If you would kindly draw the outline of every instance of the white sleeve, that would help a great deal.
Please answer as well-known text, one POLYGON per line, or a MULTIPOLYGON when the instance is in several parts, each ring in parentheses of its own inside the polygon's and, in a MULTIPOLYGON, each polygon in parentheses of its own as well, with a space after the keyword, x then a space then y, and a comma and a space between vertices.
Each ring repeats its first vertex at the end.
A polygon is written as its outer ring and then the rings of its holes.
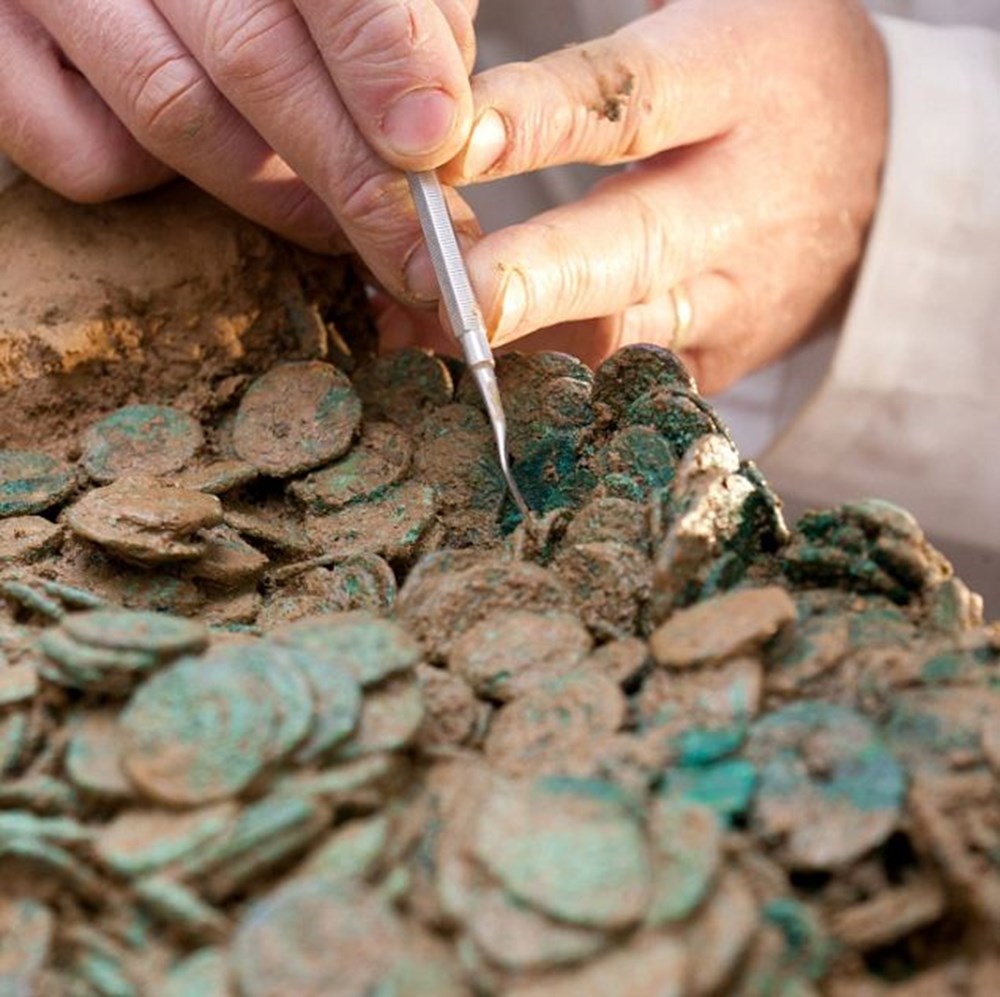
POLYGON ((856 288, 834 353, 818 388, 759 461, 778 491, 802 502, 824 504, 870 495, 891 499, 911 510, 929 533, 1000 552, 1000 34, 981 28, 942 28, 883 17, 879 22, 889 48, 891 99, 890 138, 881 198, 856 288))

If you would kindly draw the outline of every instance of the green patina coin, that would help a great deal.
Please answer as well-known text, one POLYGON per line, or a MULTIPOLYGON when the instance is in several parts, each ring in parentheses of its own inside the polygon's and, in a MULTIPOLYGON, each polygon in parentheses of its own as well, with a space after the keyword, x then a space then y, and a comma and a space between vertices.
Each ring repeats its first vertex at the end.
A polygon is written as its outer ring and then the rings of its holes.
POLYGON ((116 650, 145 652, 162 661, 184 654, 193 654, 204 650, 208 642, 208 629, 199 621, 157 612, 133 610, 100 609, 68 615, 63 621, 60 628, 71 639, 94 648, 107 648, 116 650))
POLYGON ((64 501, 73 491, 77 485, 73 468, 45 454, 27 451, 9 450, 0 450, 0 517, 23 516, 42 512, 64 501))
POLYGON ((686 919, 708 896, 722 862, 722 829, 715 812, 710 808, 681 799, 660 796, 655 798, 649 812, 649 830, 654 859, 653 890, 652 902, 646 916, 646 924, 657 926, 686 919))
POLYGON ((365 425, 360 440, 347 455, 334 463, 313 472, 300 481, 294 481, 289 486, 289 491, 313 511, 321 513, 338 509, 352 502, 377 495, 406 476, 412 456, 412 445, 405 431, 389 423, 371 423, 365 425))
POLYGON ((248 660, 248 646, 223 647, 202 658, 183 658, 149 680, 138 690, 120 717, 122 736, 122 763, 129 777, 146 795, 172 806, 194 806, 238 794, 275 758, 276 734, 283 726, 282 707, 262 674, 257 654, 248 660))
POLYGON ((474 856, 515 898, 557 920, 577 925, 614 930, 628 927, 642 918, 651 899, 652 865, 642 830, 612 785, 595 781, 547 778, 531 785, 511 783, 497 789, 487 800, 480 814, 473 850, 474 856))
POLYGON ((336 752, 338 760, 403 749, 414 740, 424 718, 424 707, 419 684, 415 676, 409 672, 389 678, 377 685, 366 690, 357 727, 349 739, 339 745, 336 752))
POLYGON ((716 434, 725 436, 729 433, 710 407, 694 394, 660 386, 640 396, 629 405, 625 417, 626 422, 632 426, 643 426, 655 429, 670 446, 675 459, 679 460, 700 438, 716 434))
POLYGON ((287 650, 299 664, 310 686, 314 702, 313 726, 310 734, 300 746, 295 757, 298 763, 309 763, 318 760, 351 735, 357 726, 362 706, 360 685, 346 668, 328 658, 314 655, 303 649, 294 647, 287 650))
POLYGON ((237 454, 264 474, 277 477, 288 477, 320 466, 348 452, 360 426, 361 402, 347 377, 334 366, 317 361, 302 361, 275 366, 251 385, 241 401, 233 427, 233 445, 237 454))
POLYGON ((301 620, 277 631, 271 636, 275 643, 302 651, 315 662, 315 667, 345 670, 360 686, 371 686, 392 675, 410 670, 420 662, 423 654, 421 646, 400 624, 364 611, 355 611, 301 620))
POLYGON ((585 501, 597 483, 597 477, 580 463, 578 451, 579 435, 575 430, 554 430, 541 436, 533 436, 523 447, 512 465, 512 471, 527 504, 534 513, 541 515, 559 508, 575 508, 585 501))
POLYGON ((367 610, 373 612, 383 612, 391 610, 395 603, 398 589, 396 577, 391 567, 383 558, 373 554, 358 554, 337 565, 333 572, 333 586, 346 610, 367 610))
POLYGON ((231 827, 238 813, 236 804, 230 800, 183 812, 149 808, 135 808, 122 811, 98 830, 95 841, 95 850, 103 862, 118 873, 129 878, 149 875, 189 857, 231 827))
POLYGON ((126 694, 137 680, 157 667, 161 659, 148 651, 94 647, 75 641, 58 627, 44 631, 39 639, 38 648, 48 659, 38 670, 43 677, 57 684, 82 690, 99 691, 121 695, 126 694))
POLYGON ((491 888, 477 893, 466 928, 477 948, 494 964, 512 972, 540 971, 578 962, 596 955, 612 943, 608 934, 593 929, 559 923, 516 901, 501 889, 491 888))
POLYGON ((905 774, 869 720, 849 708, 819 701, 802 701, 777 710, 753 724, 743 753, 758 769, 760 778, 751 814, 752 826, 769 840, 780 841, 788 863, 792 868, 831 869, 847 865, 884 841, 898 825, 906 787, 905 774))
POLYGON ((405 560, 413 557, 419 543, 434 520, 437 504, 433 488, 416 481, 409 481, 393 486, 377 497, 349 505, 325 515, 309 515, 306 520, 306 530, 312 544, 329 556, 346 559, 362 553, 374 553, 391 560, 405 560))
POLYGON ((313 727, 315 703, 305 655, 292 648, 281 647, 265 639, 241 649, 239 657, 244 666, 256 672, 264 683, 272 702, 277 708, 277 718, 272 728, 266 761, 277 763, 293 752, 309 735, 313 727))
POLYGON ((638 425, 626 427, 616 433, 595 457, 595 465, 606 491, 623 498, 623 490, 639 496, 647 496, 650 492, 670 485, 674 477, 677 460, 674 450, 660 432, 648 426, 638 425), (630 490, 624 487, 625 480, 631 484, 630 490))
POLYGON ((232 949, 238 984, 244 997, 327 997, 331 994, 374 994, 401 955, 401 944, 405 938, 405 928, 387 900, 374 891, 355 886, 334 885, 322 876, 311 880, 292 881, 249 908, 238 926, 232 949))
POLYGON ((91 426, 83 436, 81 462, 90 477, 103 485, 122 476, 132 474, 155 476, 167 475, 179 470, 187 464, 204 443, 200 424, 190 415, 167 406, 150 404, 136 404, 120 408, 91 426))
POLYGON ((178 867, 181 878, 195 886, 209 899, 218 902, 230 896, 243 886, 259 878, 274 866, 287 863, 288 859, 301 851, 304 845, 317 837, 328 824, 331 816, 329 807, 320 800, 290 795, 272 795, 246 807, 223 833, 189 854, 178 867))
POLYGON ((592 396, 595 404, 607 407, 615 419, 622 419, 632 403, 652 389, 660 386, 673 390, 694 391, 695 381, 675 353, 651 344, 637 344, 622 348, 602 363, 595 372, 592 396))
POLYGON ((427 351, 415 348, 407 349, 378 357, 359 369, 354 376, 354 385, 365 405, 366 417, 388 420, 406 428, 414 427, 428 411, 451 403, 454 392, 454 385, 448 368, 442 360, 427 351))
POLYGON ((84 793, 108 800, 125 800, 134 797, 134 788, 125 775, 121 762, 121 735, 114 710, 86 710, 74 723, 64 759, 65 775, 72 785, 84 793))

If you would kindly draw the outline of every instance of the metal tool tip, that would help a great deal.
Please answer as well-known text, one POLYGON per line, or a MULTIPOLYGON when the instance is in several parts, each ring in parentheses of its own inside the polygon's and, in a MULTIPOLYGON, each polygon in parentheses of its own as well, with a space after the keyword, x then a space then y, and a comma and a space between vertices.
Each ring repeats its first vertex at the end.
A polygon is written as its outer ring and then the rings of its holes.
POLYGON ((492 364, 477 364, 471 368, 485 403, 496 441, 500 465, 509 491, 523 519, 527 522, 531 516, 531 512, 511 472, 507 450, 506 435, 506 421, 496 376, 492 364))

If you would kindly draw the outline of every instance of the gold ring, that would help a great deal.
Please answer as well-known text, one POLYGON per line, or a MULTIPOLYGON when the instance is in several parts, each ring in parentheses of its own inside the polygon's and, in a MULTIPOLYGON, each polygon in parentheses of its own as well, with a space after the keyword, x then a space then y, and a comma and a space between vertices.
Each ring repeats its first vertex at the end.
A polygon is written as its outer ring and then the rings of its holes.
POLYGON ((675 351, 681 349, 683 343, 693 324, 693 308, 690 298, 683 285, 679 284, 672 287, 669 292, 674 311, 675 322, 670 348, 675 351))

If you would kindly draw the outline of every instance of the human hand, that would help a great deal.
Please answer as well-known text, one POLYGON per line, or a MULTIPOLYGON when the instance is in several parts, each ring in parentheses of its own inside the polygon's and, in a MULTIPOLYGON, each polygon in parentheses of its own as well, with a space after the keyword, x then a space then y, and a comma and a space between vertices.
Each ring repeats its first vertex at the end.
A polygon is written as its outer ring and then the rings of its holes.
MULTIPOLYGON (((843 297, 858 263, 878 195, 887 119, 887 78, 883 44, 866 14, 855 0, 678 0, 604 39, 561 50, 529 64, 513 64, 487 71, 474 79, 477 122, 467 147, 442 173, 457 185, 569 162, 636 165, 601 182, 584 198, 483 238, 466 256, 496 346, 559 323, 526 343, 570 350, 593 363, 626 343, 648 340, 677 348, 707 393, 720 389, 788 349, 843 297), (691 325, 676 343, 679 303, 691 302, 691 325)), ((397 305, 381 324, 398 344, 403 316, 397 305)), ((422 287, 432 281, 426 258, 417 258, 422 287)))
MULTIPOLYGON (((467 137, 473 111, 468 79, 474 55, 472 23, 478 0, 73 0, 0 0, 0 150, 40 182, 77 201, 100 201, 146 189, 179 172, 248 217, 320 252, 353 245, 387 288, 404 295, 403 267, 421 237, 404 177, 394 169, 432 169, 456 154, 467 137)), ((476 230, 471 213, 455 200, 460 225, 476 230)))

